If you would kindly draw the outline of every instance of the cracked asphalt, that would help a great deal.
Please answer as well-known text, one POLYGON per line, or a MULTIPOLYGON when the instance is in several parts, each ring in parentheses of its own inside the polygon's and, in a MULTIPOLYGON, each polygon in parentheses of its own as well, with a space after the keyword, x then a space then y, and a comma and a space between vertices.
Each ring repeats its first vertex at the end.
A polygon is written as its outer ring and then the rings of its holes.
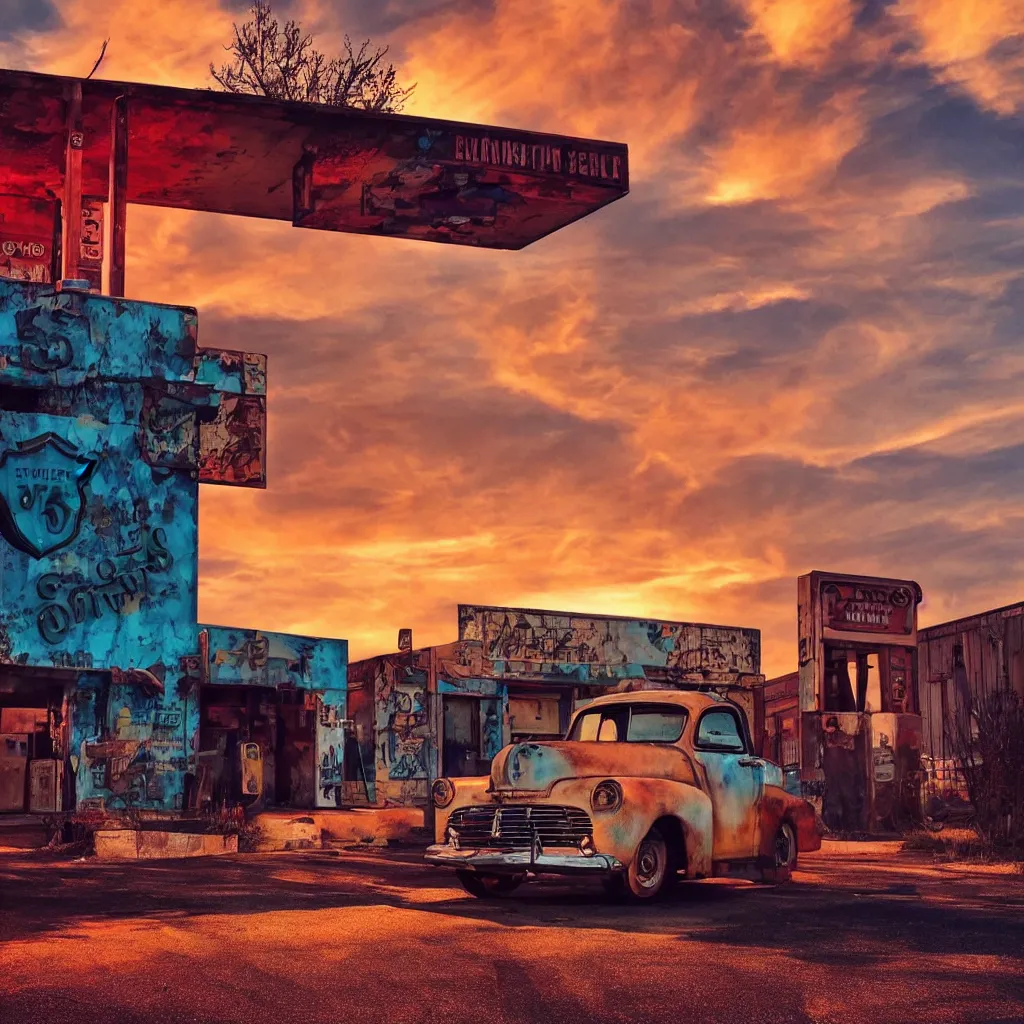
POLYGON ((791 884, 778 887, 719 881, 686 884, 662 906, 611 903, 594 884, 541 883, 524 886, 510 899, 482 902, 465 895, 448 873, 422 865, 417 850, 266 854, 132 864, 62 860, 46 854, 0 855, 0 1022, 119 1024, 146 1022, 444 1022, 815 1022, 1020 1023, 1024 1017, 1024 876, 997 869, 952 867, 897 853, 895 845, 848 843, 805 857, 791 884))

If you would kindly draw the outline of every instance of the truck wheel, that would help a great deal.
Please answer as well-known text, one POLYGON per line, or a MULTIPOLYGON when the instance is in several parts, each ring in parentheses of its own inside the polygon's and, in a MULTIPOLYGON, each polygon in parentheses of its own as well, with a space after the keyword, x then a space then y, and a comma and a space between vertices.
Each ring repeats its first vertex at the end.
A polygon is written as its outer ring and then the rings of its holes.
POLYGON ((796 868, 798 853, 797 842, 793 827, 787 822, 783 822, 776 835, 773 850, 773 865, 761 871, 761 880, 766 883, 782 883, 790 880, 792 872, 796 868))
POLYGON ((456 877, 466 891, 477 898, 483 899, 507 896, 517 889, 522 882, 521 878, 514 876, 481 874, 467 871, 456 871, 456 877))
POLYGON ((640 843, 623 879, 623 892, 635 900, 645 900, 657 898, 666 887, 666 883, 673 871, 668 845, 659 829, 654 825, 640 843))

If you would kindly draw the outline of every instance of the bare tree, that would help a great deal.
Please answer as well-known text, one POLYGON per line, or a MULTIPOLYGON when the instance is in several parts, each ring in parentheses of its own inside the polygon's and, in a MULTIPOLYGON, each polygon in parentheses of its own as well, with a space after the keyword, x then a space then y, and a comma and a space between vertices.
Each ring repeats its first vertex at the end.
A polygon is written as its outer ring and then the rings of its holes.
POLYGON ((356 51, 348 35, 344 39, 344 52, 331 59, 314 47, 312 36, 304 33, 295 20, 288 20, 282 27, 273 14, 269 0, 255 0, 244 25, 233 25, 234 41, 224 49, 231 53, 231 61, 217 70, 211 62, 210 74, 225 91, 268 96, 272 98, 356 107, 372 111, 399 112, 416 86, 405 88, 400 85, 394 65, 384 62, 389 47, 371 49, 371 42, 367 38, 356 51))

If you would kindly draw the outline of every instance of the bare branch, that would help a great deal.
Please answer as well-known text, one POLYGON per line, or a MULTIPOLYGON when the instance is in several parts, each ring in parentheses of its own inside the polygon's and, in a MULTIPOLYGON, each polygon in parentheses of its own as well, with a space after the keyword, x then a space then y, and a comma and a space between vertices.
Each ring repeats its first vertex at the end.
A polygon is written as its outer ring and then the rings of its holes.
POLYGON ((104 41, 99 55, 92 69, 86 77, 86 80, 90 79, 100 66, 105 56, 110 39, 108 38, 104 40, 104 41))
POLYGON ((394 64, 383 65, 389 47, 372 49, 368 38, 355 51, 348 35, 344 37, 343 53, 331 59, 314 47, 312 36, 304 33, 296 21, 290 19, 282 27, 273 15, 270 0, 254 0, 245 24, 234 26, 234 41, 226 48, 232 59, 218 69, 210 63, 210 76, 225 91, 263 95, 273 98, 356 107, 383 112, 398 112, 416 87, 401 87, 394 64))

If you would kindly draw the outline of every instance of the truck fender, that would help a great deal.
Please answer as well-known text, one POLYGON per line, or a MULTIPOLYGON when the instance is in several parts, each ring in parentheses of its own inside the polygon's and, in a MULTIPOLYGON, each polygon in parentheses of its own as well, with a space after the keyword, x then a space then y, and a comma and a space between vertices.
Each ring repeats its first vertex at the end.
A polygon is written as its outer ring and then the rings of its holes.
POLYGON ((663 817, 675 818, 681 823, 685 847, 687 876, 691 878, 711 875, 713 846, 713 812, 711 800, 707 794, 693 785, 662 779, 623 778, 618 780, 623 790, 623 808, 617 813, 629 822, 632 840, 631 851, 634 852, 653 824, 663 817))
POLYGON ((764 788, 761 808, 760 853, 762 858, 769 859, 773 856, 773 844, 779 827, 783 821, 788 822, 795 832, 798 853, 806 853, 815 851, 821 848, 821 838, 813 808, 807 801, 789 794, 779 787, 769 785, 764 788))

